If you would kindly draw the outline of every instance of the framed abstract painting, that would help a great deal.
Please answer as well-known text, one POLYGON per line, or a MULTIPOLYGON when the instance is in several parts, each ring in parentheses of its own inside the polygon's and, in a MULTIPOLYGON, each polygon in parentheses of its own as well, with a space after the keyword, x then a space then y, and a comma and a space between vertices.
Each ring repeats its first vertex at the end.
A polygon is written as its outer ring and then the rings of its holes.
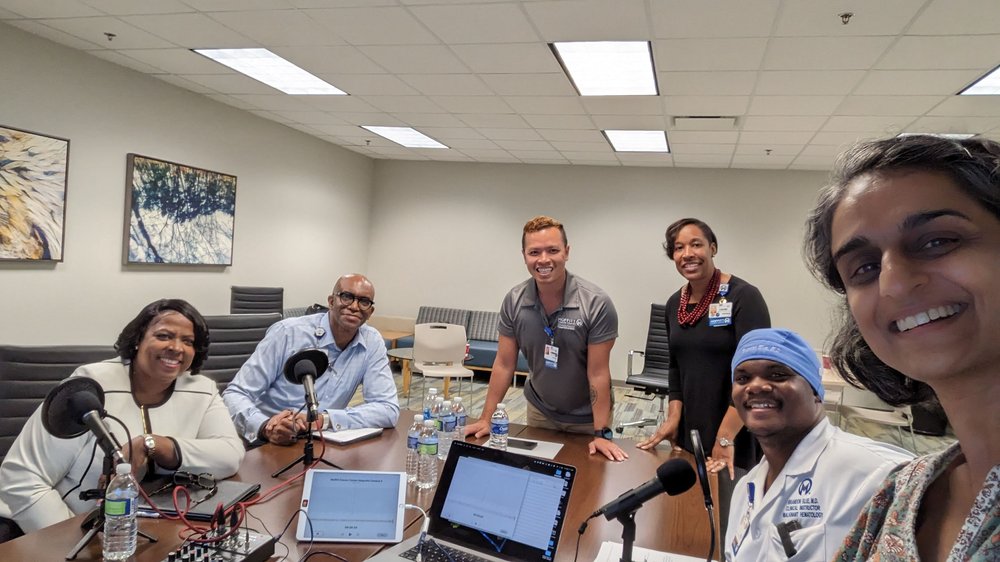
POLYGON ((69 140, 0 125, 0 260, 35 261, 63 261, 65 209, 68 172, 69 140))
POLYGON ((232 265, 232 258, 237 180, 235 176, 134 154, 127 155, 125 222, 123 264, 223 265, 232 265))

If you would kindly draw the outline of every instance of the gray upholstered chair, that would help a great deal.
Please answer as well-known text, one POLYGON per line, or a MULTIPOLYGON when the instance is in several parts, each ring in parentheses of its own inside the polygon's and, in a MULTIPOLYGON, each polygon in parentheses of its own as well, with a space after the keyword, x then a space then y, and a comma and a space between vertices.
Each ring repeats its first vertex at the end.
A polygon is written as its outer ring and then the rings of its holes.
POLYGON ((252 354, 270 326, 281 319, 282 315, 277 312, 267 314, 238 314, 209 316, 205 317, 210 333, 209 355, 202 367, 200 373, 216 381, 220 391, 230 382, 241 367, 252 354))
POLYGON ((665 401, 669 391, 668 371, 669 367, 669 345, 666 328, 665 305, 652 303, 645 351, 634 350, 628 351, 628 375, 625 383, 639 390, 644 394, 635 397, 648 400, 658 398, 660 402, 657 418, 645 418, 625 423, 620 423, 616 429, 620 433, 627 427, 636 427, 657 426, 665 420, 665 401), (644 358, 642 372, 633 373, 633 359, 636 354, 644 358))
POLYGON ((283 287, 265 287, 231 286, 231 299, 230 314, 261 314, 275 312, 281 314, 283 310, 283 287))
POLYGON ((105 360, 117 356, 112 346, 86 345, 37 346, 20 346, 0 345, 0 422, 0 462, 4 458, 29 417, 41 404, 48 392, 81 365, 105 360))

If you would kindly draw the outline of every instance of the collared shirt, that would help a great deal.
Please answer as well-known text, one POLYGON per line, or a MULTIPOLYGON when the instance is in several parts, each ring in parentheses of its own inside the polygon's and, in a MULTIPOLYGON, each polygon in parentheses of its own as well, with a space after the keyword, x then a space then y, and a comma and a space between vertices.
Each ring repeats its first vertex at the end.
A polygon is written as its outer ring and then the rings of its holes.
POLYGON ((530 374, 525 390, 525 398, 548 417, 562 423, 591 423, 593 419, 587 375, 587 346, 615 339, 618 335, 618 316, 612 301, 605 292, 592 283, 567 272, 562 305, 550 315, 546 315, 538 297, 534 279, 529 279, 515 287, 504 297, 497 329, 501 335, 515 339, 529 366, 530 374), (550 341, 559 348, 557 369, 547 367, 544 359, 545 347, 550 341), (547 335, 546 327, 554 336, 547 335))
POLYGON ((866 503, 894 467, 913 458, 912 454, 903 449, 844 432, 833 425, 824 417, 801 441, 768 490, 764 491, 769 464, 766 458, 739 480, 734 489, 724 546, 726 561, 803 561, 830 560, 866 503), (789 536, 796 553, 792 558, 787 555, 776 525, 793 521, 802 528, 790 531, 789 536))
POLYGON ((261 426, 272 416, 283 410, 298 410, 305 402, 304 387, 285 380, 283 375, 284 363, 293 354, 304 349, 319 348, 329 356, 329 368, 315 379, 315 389, 320 408, 330 416, 332 430, 368 427, 394 427, 399 415, 398 399, 383 339, 377 330, 364 323, 354 338, 342 351, 336 344, 330 327, 328 312, 283 320, 271 326, 251 357, 243 366, 222 394, 239 433, 249 442, 256 441, 261 426), (364 403, 354 407, 346 407, 359 385, 363 385, 364 403))

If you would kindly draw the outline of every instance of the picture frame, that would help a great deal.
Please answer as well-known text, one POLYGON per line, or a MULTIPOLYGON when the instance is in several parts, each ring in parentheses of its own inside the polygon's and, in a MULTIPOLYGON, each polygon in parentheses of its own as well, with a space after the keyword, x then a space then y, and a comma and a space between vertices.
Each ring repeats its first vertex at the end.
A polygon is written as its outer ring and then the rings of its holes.
POLYGON ((127 158, 123 259, 123 265, 149 264, 211 266, 231 266, 232 262, 237 176, 136 154, 128 153, 127 158))
POLYGON ((69 139, 62 138, 0 124, 0 218, 0 261, 39 261, 62 262, 64 258, 66 199, 68 183, 69 139))

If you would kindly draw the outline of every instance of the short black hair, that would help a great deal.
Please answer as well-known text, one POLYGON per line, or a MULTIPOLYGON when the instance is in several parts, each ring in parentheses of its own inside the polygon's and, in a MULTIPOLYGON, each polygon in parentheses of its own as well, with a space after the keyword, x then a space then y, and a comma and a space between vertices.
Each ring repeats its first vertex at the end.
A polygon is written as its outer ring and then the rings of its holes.
POLYGON ((663 247, 668 257, 673 260, 674 248, 679 231, 689 225, 694 225, 701 229, 702 232, 709 242, 718 248, 718 244, 716 236, 713 231, 705 222, 695 218, 683 218, 672 223, 667 229, 665 233, 665 240, 663 247))
MULTIPOLYGON (((820 194, 816 205, 807 218, 804 257, 814 276, 834 291, 845 295, 845 285, 836 268, 832 253, 832 225, 833 217, 850 184, 860 176, 916 172, 940 173, 950 178, 956 186, 1000 220, 1000 144, 986 139, 954 140, 932 135, 914 135, 864 142, 854 146, 839 157, 832 173, 830 183, 820 194)), ((891 405, 912 404, 934 398, 933 390, 924 383, 910 379, 881 361, 863 338, 844 297, 840 305, 840 323, 831 343, 830 356, 834 367, 853 385, 867 388, 891 405)))
POLYGON ((195 340, 194 347, 195 353, 190 369, 191 374, 197 374, 208 355, 210 340, 209 329, 202 315, 187 301, 180 299, 160 299, 147 305, 123 328, 114 345, 116 351, 123 362, 131 362, 136 356, 138 347, 152 321, 163 312, 171 311, 179 313, 191 321, 194 327, 195 340))

